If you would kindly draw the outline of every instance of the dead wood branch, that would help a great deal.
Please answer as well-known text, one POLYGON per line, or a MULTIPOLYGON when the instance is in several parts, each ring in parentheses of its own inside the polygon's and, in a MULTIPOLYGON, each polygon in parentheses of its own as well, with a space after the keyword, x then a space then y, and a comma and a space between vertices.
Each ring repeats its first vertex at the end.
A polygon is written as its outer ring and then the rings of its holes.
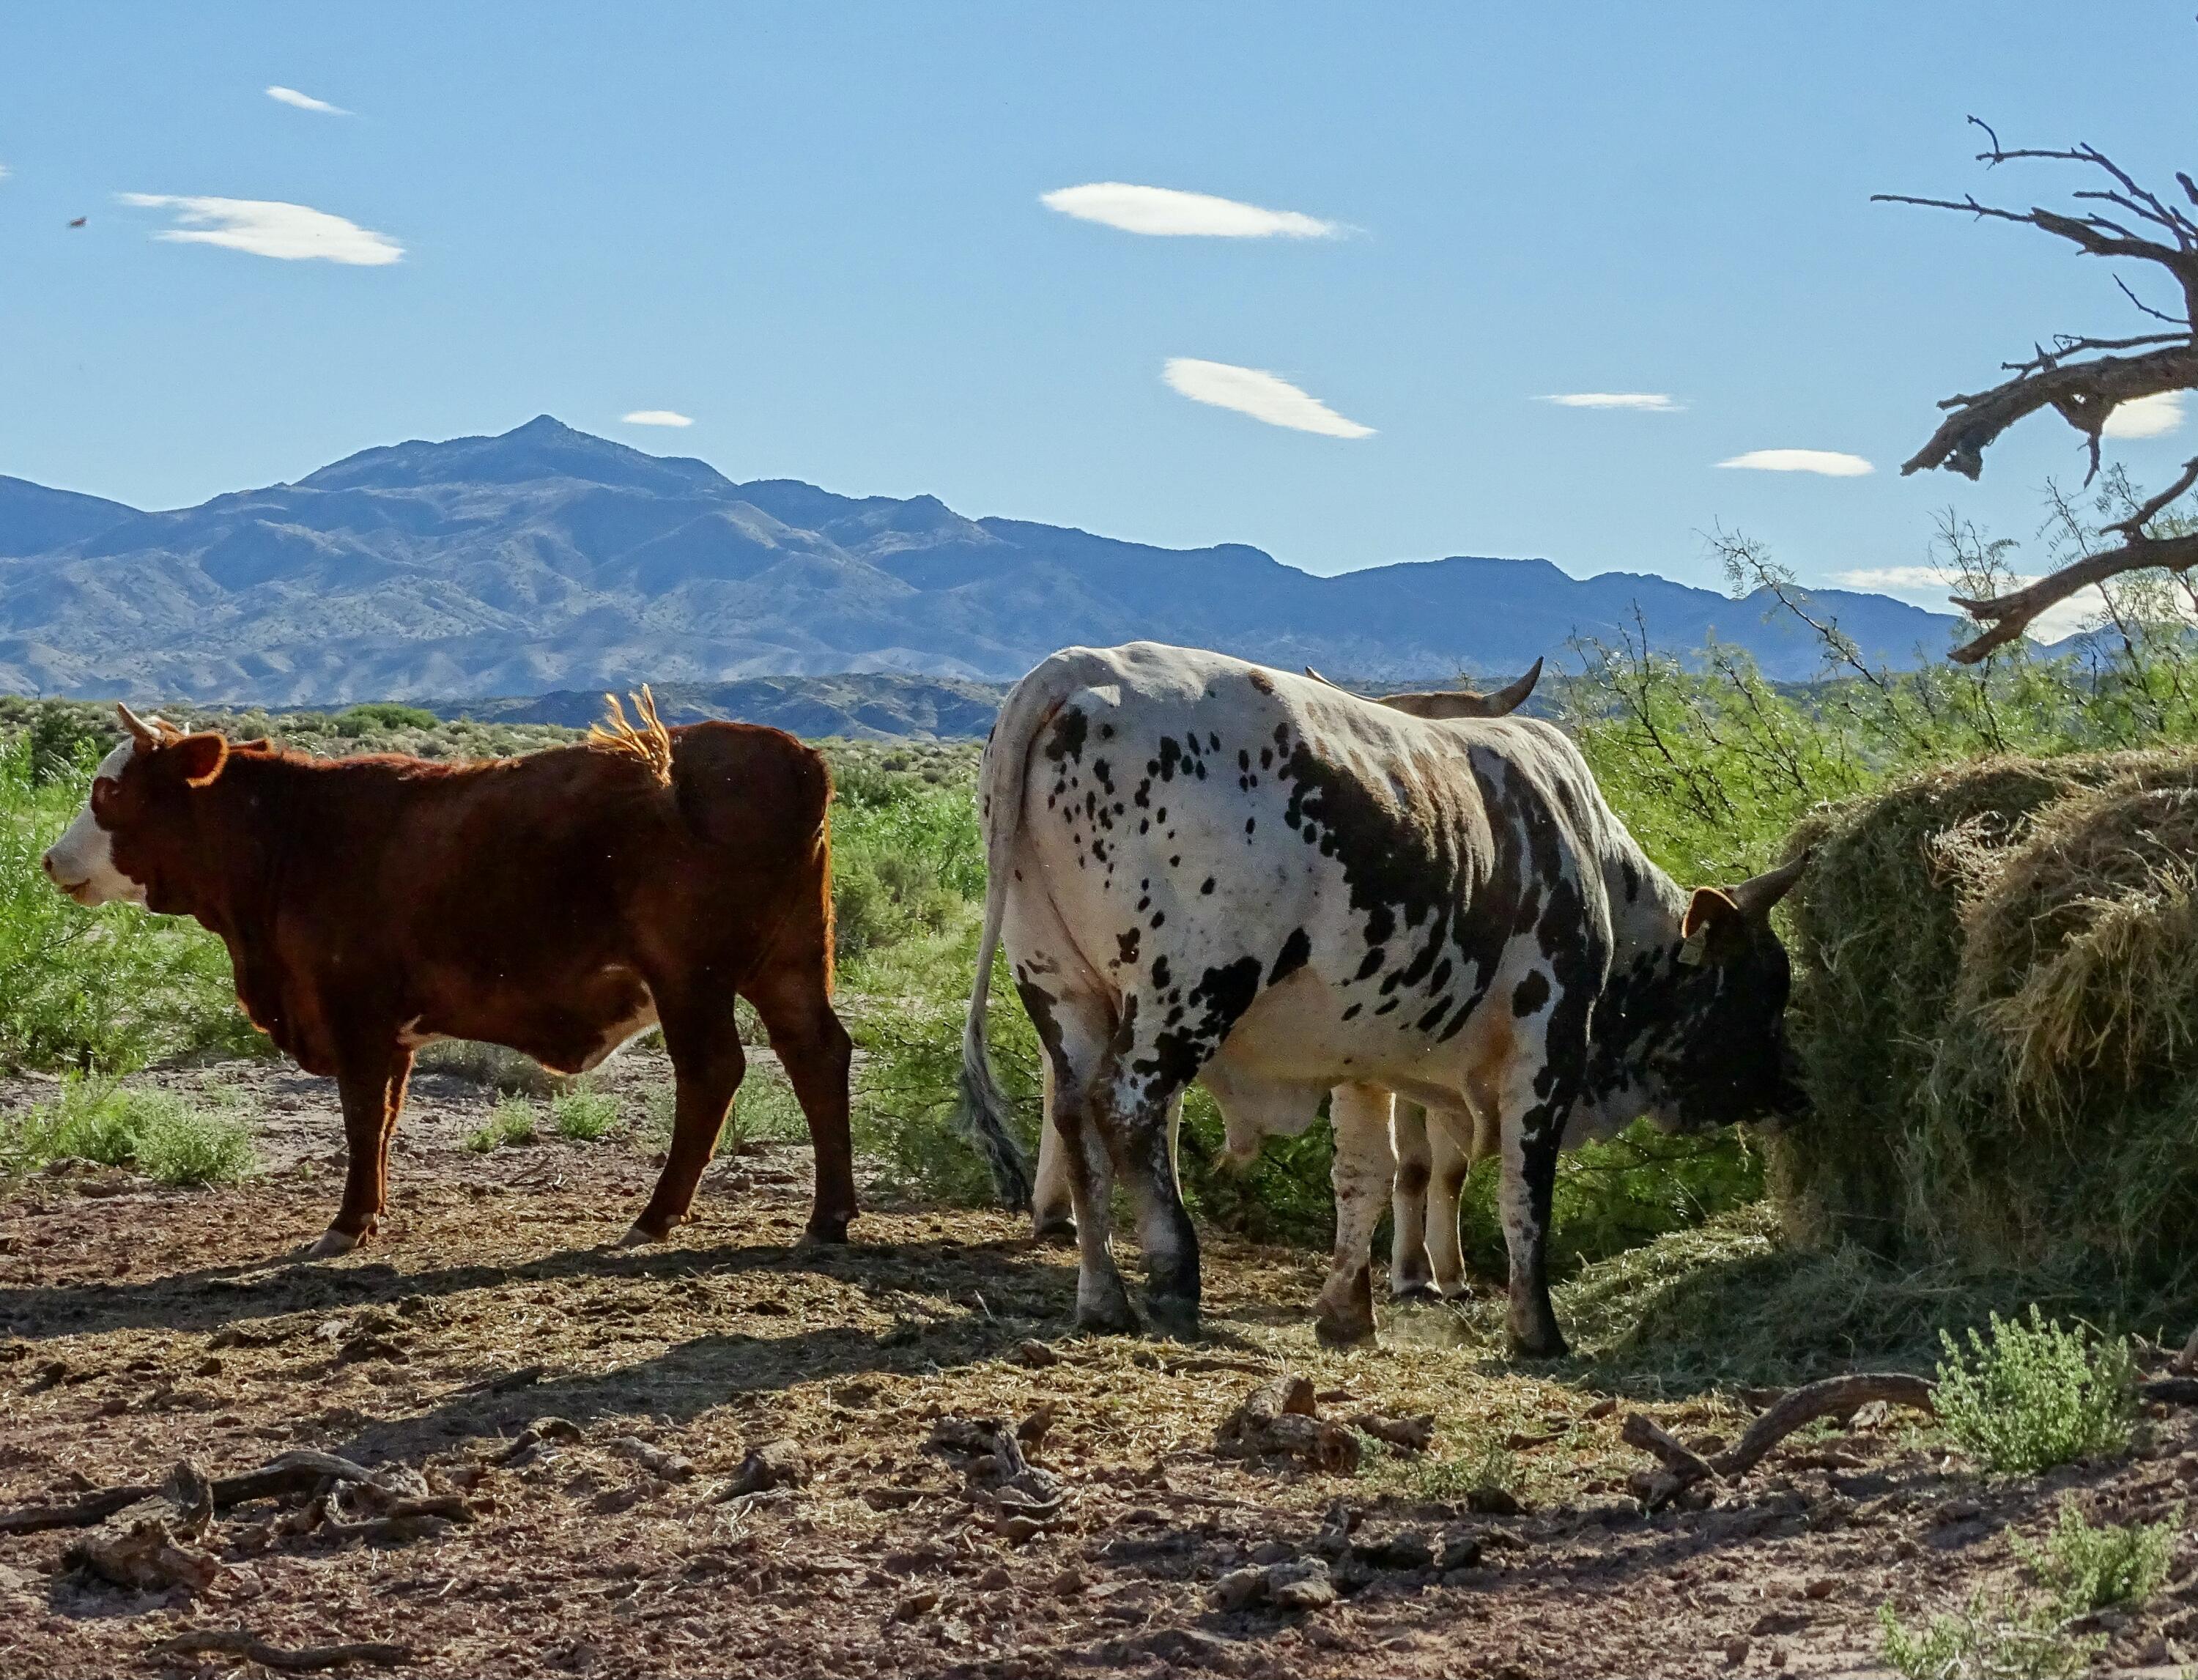
MULTIPOLYGON (((2143 303, 2118 275, 2115 282, 2133 307, 2171 330, 2119 338, 2063 334, 2004 367, 2013 376, 1986 391, 1951 397, 1939 405, 1948 413, 1922 448, 1902 466, 1904 475, 1939 468, 1979 479, 1985 451, 2016 422, 2049 407, 2083 436, 2090 456, 2088 480, 2099 471, 2102 433, 2115 409, 2133 400, 2198 387, 2198 222, 2187 209, 2148 189, 2103 153, 2085 143, 2067 149, 2003 148, 1987 124, 1971 119, 1992 140, 1979 159, 1990 166, 2020 159, 2073 162, 2104 177, 2108 185, 2073 193, 2081 212, 2070 213, 2039 206, 2020 211, 1982 203, 1973 195, 1954 200, 1883 194, 1876 201, 1957 211, 2038 229, 2096 257, 2152 264, 2171 276, 2183 300, 2181 318, 2143 303)), ((2198 537, 2150 535, 2148 524, 2198 483, 2198 462, 2193 462, 2171 488, 2107 530, 2125 538, 2120 545, 2074 561, 2021 589, 1986 600, 1954 597, 1954 603, 1988 628, 1951 654, 1957 662, 1974 663, 2018 638, 2047 608, 2107 579, 2137 570, 2178 570, 2198 563, 2198 537)), ((2198 185, 2178 171, 2183 196, 2198 206, 2198 185)))
MULTIPOLYGON (((372 1474, 351 1461, 323 1451, 287 1451, 258 1470, 213 1480, 210 1485, 212 1505, 218 1509, 314 1487, 325 1479, 342 1482, 364 1482, 372 1474)), ((32 1507, 0 1514, 0 1534, 20 1534, 94 1525, 134 1504, 162 1494, 160 1486, 131 1485, 96 1491, 67 1505, 32 1507)))
POLYGON ((1655 1455, 1667 1466, 1665 1473, 1654 1479, 1643 1502, 1653 1512, 1684 1489, 1705 1479, 1731 1479, 1745 1474, 1794 1431, 1822 1416, 1850 1413, 1870 1401, 1883 1401, 1934 1413, 1933 1385, 1928 1379, 1904 1373, 1858 1373, 1827 1379, 1789 1390, 1755 1419, 1737 1444, 1708 1459, 1694 1453, 1643 1414, 1631 1414, 1621 1428, 1622 1439, 1655 1455))
POLYGON ((151 1647, 152 1655, 185 1656, 215 1654, 239 1656, 272 1669, 287 1671, 313 1671, 357 1662, 387 1668, 413 1662, 416 1654, 408 1647, 382 1642, 360 1642, 292 1649, 270 1644, 243 1628, 224 1631, 201 1631, 183 1633, 151 1647))

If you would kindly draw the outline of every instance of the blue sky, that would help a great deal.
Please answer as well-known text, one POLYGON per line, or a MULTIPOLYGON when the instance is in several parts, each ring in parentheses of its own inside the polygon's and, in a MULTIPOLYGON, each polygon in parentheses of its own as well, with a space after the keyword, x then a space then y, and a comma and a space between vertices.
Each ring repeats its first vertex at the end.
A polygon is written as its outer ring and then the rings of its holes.
MULTIPOLYGON (((1982 171, 1965 113, 1987 117, 2009 144, 2093 141, 2154 181, 2198 164, 2189 85, 2198 42, 2189 5, 2122 4, 2111 42, 2078 39, 2065 7, 835 6, 45 6, 10 15, 0 67, 0 472, 158 507, 284 479, 375 443, 506 429, 540 412, 654 451, 701 456, 736 478, 794 475, 848 493, 936 494, 952 505, 1177 545, 1245 540, 1316 572, 1455 553, 1545 555, 1577 574, 1637 569, 1714 584, 1700 533, 1718 522, 1763 538, 1808 579, 1917 565, 1940 507, 2027 539, 2046 476, 2081 474, 2075 434, 2034 420, 1992 452, 1983 484, 1896 470, 1932 427, 1938 398, 1989 383, 1999 362, 2052 329, 2134 330, 2107 269, 2031 232, 1867 202, 1877 189, 2055 202, 2065 166, 1982 171), (1207 194, 1337 226, 1325 236, 1153 236, 1046 207, 1047 193, 1109 181, 1207 194), (1271 372, 1348 424, 1294 430, 1183 394, 1245 380, 1167 363, 1271 372), (296 216, 185 203, 206 198, 297 206, 342 219, 333 262, 162 237, 259 218, 245 244, 298 236, 296 216), (1751 451, 1835 451, 1873 463, 1858 477, 1718 467, 1751 451), (1669 411, 1568 408, 1538 399, 1576 392, 1664 394, 1669 411), (623 422, 647 410, 691 416, 683 429, 623 422), (268 96, 270 85, 341 108, 340 115, 268 96)), ((2175 431, 2116 445, 2139 480, 2159 484, 2190 453, 2197 416, 2175 431)))

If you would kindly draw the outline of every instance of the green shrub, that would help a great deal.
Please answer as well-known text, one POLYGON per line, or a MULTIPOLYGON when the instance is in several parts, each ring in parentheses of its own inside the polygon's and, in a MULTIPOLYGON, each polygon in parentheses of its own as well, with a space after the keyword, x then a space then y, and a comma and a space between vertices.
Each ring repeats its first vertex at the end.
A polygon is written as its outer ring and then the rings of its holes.
POLYGON ((486 1124, 466 1140, 465 1147, 476 1154, 488 1154, 501 1147, 530 1145, 536 1142, 538 1114, 535 1104, 524 1099, 507 1096, 499 1101, 486 1124))
POLYGON ((552 1098, 573 1088, 572 1079, 551 1073, 524 1053, 481 1041, 452 1039, 433 1041, 417 1051, 414 1066, 418 1072, 443 1074, 495 1090, 508 1096, 539 1099, 552 1098))
POLYGON ((426 709, 392 702, 376 702, 354 706, 340 713, 334 721, 334 729, 341 735, 355 739, 376 732, 404 730, 426 731, 439 729, 441 720, 426 709))
POLYGON ((550 1105, 551 1125, 559 1136, 572 1141, 593 1142, 605 1136, 617 1123, 619 1113, 617 1099, 606 1093, 579 1089, 554 1098, 550 1105))
POLYGON ((2073 1636, 2065 1632, 2047 1608, 2021 1606, 2011 1599, 1992 1600, 1980 1588, 1959 1613, 1933 1617, 1924 1629, 1911 1632, 1887 1603, 1879 1612, 1884 1660, 1906 1680, 2072 1680, 2088 1668, 2092 1654, 2106 1642, 2099 1636, 2073 1636))
POLYGON ((217 1098, 195 1102, 172 1090, 123 1088, 105 1078, 93 1076, 66 1079, 58 1097, 0 1125, 0 1171, 12 1177, 38 1170, 57 1160, 76 1158, 112 1166, 129 1166, 163 1183, 178 1186, 234 1182, 256 1170, 256 1158, 248 1126, 232 1104, 217 1098))
POLYGON ((2180 1518, 2160 1525, 2089 1525, 2072 1498, 2063 1497, 2058 1524, 2042 1548, 2034 1548, 2011 1536, 2012 1549, 2051 1594, 2056 1613, 2068 1621, 2114 1605, 2142 1603, 2157 1591, 2166 1578, 2180 1518))
POLYGON ((2091 1342, 2081 1330, 2047 1321, 2033 1303, 2027 1324, 1992 1314, 1989 1341, 1972 1327, 1966 1353, 1950 1334, 1940 1333, 1946 1357, 1939 1364, 1935 1404, 1942 1423, 1967 1453, 1995 1472, 2033 1472, 2085 1456, 2120 1451, 2129 1445, 2135 1371, 2126 1342, 2118 1336, 2091 1342))

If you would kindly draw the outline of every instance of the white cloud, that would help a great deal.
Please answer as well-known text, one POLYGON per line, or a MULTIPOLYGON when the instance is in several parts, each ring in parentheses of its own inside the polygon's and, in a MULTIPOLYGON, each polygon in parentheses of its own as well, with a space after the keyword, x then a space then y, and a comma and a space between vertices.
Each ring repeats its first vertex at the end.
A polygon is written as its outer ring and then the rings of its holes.
POLYGON ((1849 570, 1831 574, 1832 581, 1840 586, 1868 591, 1899 594, 1936 594, 1943 597, 1952 586, 1943 573, 1931 566, 1904 566, 1849 570))
POLYGON ((295 90, 279 85, 271 85, 264 90, 267 97, 299 109, 323 113, 348 116, 354 113, 327 102, 315 98, 295 90))
POLYGON ((8 179, 10 172, 8 167, 3 164, 0 164, 0 180, 8 179))
POLYGON ((1577 392, 1545 395, 1540 400, 1566 407, 1595 410, 1620 410, 1654 412, 1677 412, 1682 408, 1666 393, 1636 392, 1577 392))
POLYGON ((2119 404, 2108 416, 2102 427, 2102 436, 2118 439, 2143 439, 2167 434, 2179 428, 2184 418, 2183 392, 2166 392, 2125 401, 2119 404))
POLYGON ((1852 477, 1868 474, 1875 471, 1871 463, 1858 456, 1835 451, 1800 449, 1769 449, 1748 451, 1716 463, 1719 468, 1781 472, 1801 472, 1835 477, 1852 477))
POLYGON ((1201 359, 1174 357, 1165 363, 1163 380, 1172 388, 1192 400, 1237 411, 1272 425, 1339 438, 1355 439, 1373 435, 1373 429, 1344 417, 1300 388, 1270 372, 1201 359))
POLYGON ((1276 211, 1210 195, 1106 181, 1061 189, 1040 195, 1042 205, 1074 218, 1142 235, 1234 237, 1333 237, 1343 231, 1338 224, 1294 212, 1276 211))
POLYGON ((637 425, 680 427, 685 427, 694 423, 690 416, 670 410, 644 410, 627 413, 622 418, 624 423, 637 425))
POLYGON ((121 202, 133 206, 174 209, 177 225, 153 235, 162 241, 204 243, 286 260, 317 259, 352 265, 386 265, 399 261, 404 247, 386 235, 360 227, 344 218, 292 203, 214 197, 125 193, 117 195, 121 202))

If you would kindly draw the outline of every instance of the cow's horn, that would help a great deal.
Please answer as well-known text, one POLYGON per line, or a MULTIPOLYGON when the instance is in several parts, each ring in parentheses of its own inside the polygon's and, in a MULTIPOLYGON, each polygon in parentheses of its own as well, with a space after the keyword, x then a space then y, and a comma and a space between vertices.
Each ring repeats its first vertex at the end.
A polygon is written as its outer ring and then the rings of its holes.
POLYGON ((137 745, 148 749, 158 744, 159 738, 155 730, 142 720, 124 703, 117 701, 117 711, 121 722, 137 745))
POLYGON ((1811 850, 1806 849, 1788 864, 1753 878, 1730 889, 1729 896, 1743 913, 1755 916, 1764 916, 1788 892, 1803 874, 1811 857, 1811 850))
POLYGON ((1325 677, 1311 666, 1308 666, 1304 668, 1305 675, 1310 678, 1326 686, 1340 689, 1340 686, 1325 677))
POLYGON ((1509 685, 1481 697, 1486 707, 1484 716, 1495 718, 1508 715, 1526 701, 1534 690, 1544 667, 1544 660, 1538 657, 1528 671, 1509 685))

